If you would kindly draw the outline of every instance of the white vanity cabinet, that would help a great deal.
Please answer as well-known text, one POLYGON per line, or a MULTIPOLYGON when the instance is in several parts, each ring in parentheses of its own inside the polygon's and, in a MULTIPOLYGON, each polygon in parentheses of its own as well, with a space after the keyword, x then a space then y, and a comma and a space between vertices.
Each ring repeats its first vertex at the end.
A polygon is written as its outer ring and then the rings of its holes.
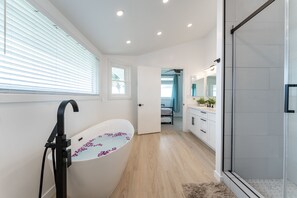
POLYGON ((202 107, 203 108, 196 106, 193 105, 188 107, 188 128, 193 134, 199 138, 214 150, 215 150, 216 138, 216 134, 215 136, 216 130, 215 113, 214 109, 213 109, 202 107))
POLYGON ((192 109, 188 109, 188 129, 192 132, 197 136, 198 136, 197 130, 199 125, 198 120, 198 112, 192 109))
POLYGON ((209 139, 209 144, 211 148, 212 146, 213 150, 215 150, 216 142, 216 128, 215 113, 209 113, 208 116, 208 123, 209 139))

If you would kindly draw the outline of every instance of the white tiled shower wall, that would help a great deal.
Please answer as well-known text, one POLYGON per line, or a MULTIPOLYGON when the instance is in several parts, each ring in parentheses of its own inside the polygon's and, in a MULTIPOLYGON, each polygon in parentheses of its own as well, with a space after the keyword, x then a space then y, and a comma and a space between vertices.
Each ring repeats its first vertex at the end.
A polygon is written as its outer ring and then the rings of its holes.
MULTIPOLYGON (((282 178, 283 148, 283 104, 284 60, 284 0, 277 0, 266 9, 235 32, 235 60, 236 64, 235 77, 235 110, 234 131, 235 135, 234 142, 234 169, 239 175, 245 179, 273 179, 282 178)), ((230 170, 231 146, 230 136, 231 126, 231 108, 232 56, 232 41, 230 31, 232 25, 236 25, 258 8, 266 2, 266 0, 226 0, 226 65, 225 76, 226 80, 225 89, 225 170, 230 170)))

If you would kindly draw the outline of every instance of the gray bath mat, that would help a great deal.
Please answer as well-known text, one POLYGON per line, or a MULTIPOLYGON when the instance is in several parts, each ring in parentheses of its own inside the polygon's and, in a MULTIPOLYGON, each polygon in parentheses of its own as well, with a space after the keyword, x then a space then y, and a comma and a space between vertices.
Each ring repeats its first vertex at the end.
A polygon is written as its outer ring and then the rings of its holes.
POLYGON ((236 197, 233 193, 227 186, 222 183, 217 183, 211 182, 211 183, 191 184, 184 184, 182 185, 184 194, 186 198, 236 198, 236 197))

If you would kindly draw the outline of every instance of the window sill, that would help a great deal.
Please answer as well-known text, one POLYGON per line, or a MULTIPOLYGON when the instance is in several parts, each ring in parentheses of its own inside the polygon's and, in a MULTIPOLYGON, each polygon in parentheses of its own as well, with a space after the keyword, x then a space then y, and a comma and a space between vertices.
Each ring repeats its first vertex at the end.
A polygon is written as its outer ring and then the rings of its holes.
POLYGON ((127 95, 110 95, 109 98, 109 100, 130 100, 133 98, 131 96, 127 95))
POLYGON ((48 94, 32 93, 0 93, 0 104, 7 103, 24 103, 43 102, 49 102, 66 100, 70 100, 70 99, 82 101, 83 100, 99 100, 101 99, 100 95, 96 95, 70 94, 54 94, 46 93, 48 94))

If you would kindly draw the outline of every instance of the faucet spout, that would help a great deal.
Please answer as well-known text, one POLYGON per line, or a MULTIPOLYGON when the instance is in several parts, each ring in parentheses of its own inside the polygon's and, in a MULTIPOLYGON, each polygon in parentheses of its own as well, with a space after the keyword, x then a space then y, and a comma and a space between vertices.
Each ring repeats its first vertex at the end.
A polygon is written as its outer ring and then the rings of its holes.
POLYGON ((64 115, 67 104, 69 103, 72 105, 74 113, 79 111, 77 103, 73 100, 65 100, 60 104, 58 109, 57 116, 56 133, 57 133, 55 145, 56 149, 56 197, 59 198, 66 198, 67 196, 67 169, 71 164, 71 149, 67 149, 67 147, 71 145, 71 139, 66 139, 66 136, 64 128, 64 115))
POLYGON ((66 100, 62 102, 59 106, 57 114, 57 130, 58 136, 63 136, 65 132, 64 129, 64 115, 66 107, 68 104, 69 102, 72 105, 73 109, 74 112, 78 112, 79 110, 78 106, 76 102, 77 101, 71 100, 66 100))

